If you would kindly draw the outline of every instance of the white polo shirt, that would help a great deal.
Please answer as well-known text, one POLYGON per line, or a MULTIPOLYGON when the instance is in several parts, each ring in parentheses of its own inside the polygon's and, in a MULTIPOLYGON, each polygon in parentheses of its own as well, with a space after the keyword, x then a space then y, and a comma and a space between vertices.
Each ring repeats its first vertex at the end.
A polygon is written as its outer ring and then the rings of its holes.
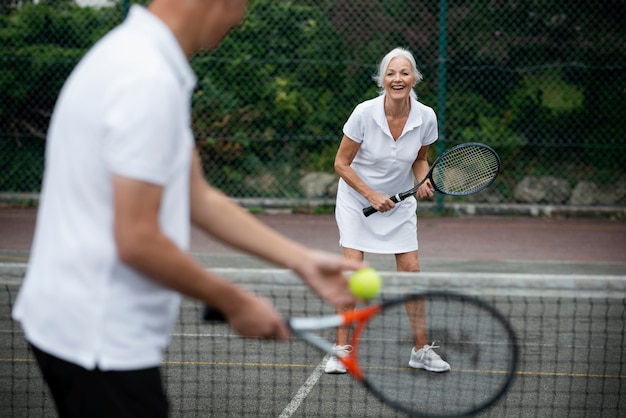
POLYGON ((118 259, 114 237, 113 175, 118 175, 159 185, 164 188, 159 217, 163 232, 183 250, 188 248, 190 230, 189 207, 189 183, 191 159, 194 143, 191 130, 190 101, 196 78, 184 54, 172 33, 161 21, 143 7, 133 6, 127 19, 95 45, 76 67, 63 88, 53 113, 47 141, 45 173, 34 241, 28 272, 15 304, 13 317, 21 322, 29 341, 46 352, 89 369, 126 370, 158 366, 177 318, 180 301, 178 294, 164 288, 125 265, 118 259))
MULTIPOLYGON (((387 194, 391 196, 414 187, 414 180, 412 166, 421 148, 435 142, 438 136, 436 115, 433 109, 411 98, 411 108, 402 133, 398 139, 394 140, 389 128, 384 109, 384 95, 358 104, 343 127, 343 134, 361 145, 350 166, 365 183, 377 192, 387 194)), ((366 199, 343 180, 339 179, 335 214, 340 234, 340 245, 345 248, 350 248, 372 253, 395 254, 418 250, 416 212, 417 203, 413 197, 397 204, 392 210, 382 213, 376 213, 367 218, 363 216, 362 209, 370 205, 366 199)))

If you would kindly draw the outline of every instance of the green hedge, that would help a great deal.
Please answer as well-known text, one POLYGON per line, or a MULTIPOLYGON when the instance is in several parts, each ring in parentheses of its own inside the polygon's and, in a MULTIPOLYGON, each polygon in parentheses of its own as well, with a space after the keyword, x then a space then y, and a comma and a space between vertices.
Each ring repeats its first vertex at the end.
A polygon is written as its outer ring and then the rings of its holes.
MULTIPOLYGON (((304 170, 330 171, 343 124, 356 104, 378 93, 371 78, 382 55, 397 45, 411 48, 426 79, 417 88, 421 100, 437 110, 438 29, 439 0, 422 0, 417 7, 404 1, 301 1, 252 0, 244 23, 215 51, 200 53, 191 62, 198 75, 198 85, 193 97, 193 126, 209 178, 225 186, 227 192, 249 194, 254 187, 230 190, 250 175, 267 172, 283 179, 289 190, 279 192, 289 196, 298 195, 297 179, 285 180, 304 170)), ((447 147, 465 141, 487 142, 497 148, 511 177, 522 177, 531 164, 540 164, 543 172, 575 164, 577 171, 609 179, 624 175, 626 127, 622 120, 626 110, 626 28, 620 16, 626 15, 626 3, 617 1, 586 2, 581 0, 512 2, 448 1, 448 40, 446 126, 447 147)), ((5 8, 0 18, 0 187, 4 191, 36 190, 40 179, 31 177, 42 169, 12 169, 20 161, 35 163, 23 142, 35 137, 44 141, 50 114, 59 91, 68 74, 89 47, 122 19, 123 4, 102 8, 81 8, 69 1, 56 1, 5 8)))

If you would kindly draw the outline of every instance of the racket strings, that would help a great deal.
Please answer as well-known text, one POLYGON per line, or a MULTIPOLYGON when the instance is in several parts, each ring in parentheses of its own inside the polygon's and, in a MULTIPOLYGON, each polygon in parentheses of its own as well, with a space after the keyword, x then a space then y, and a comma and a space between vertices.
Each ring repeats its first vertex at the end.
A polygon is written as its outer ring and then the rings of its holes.
POLYGON ((383 312, 370 320, 364 330, 357 348, 359 361, 371 390, 386 402, 412 415, 421 416, 465 416, 470 415, 488 406, 498 398, 508 386, 513 378, 517 356, 515 337, 506 319, 489 306, 473 298, 459 295, 430 293, 400 304, 389 305, 383 312), (415 345, 415 337, 420 333, 434 343, 423 346, 424 350, 436 350, 432 357, 448 362, 452 370, 439 368, 438 362, 421 358, 412 367, 409 357, 413 360, 412 349, 415 345), (409 304, 422 304, 420 309, 408 308, 409 304))
POLYGON ((433 168, 432 179, 436 187, 441 191, 448 194, 456 194, 460 195, 473 193, 486 187, 494 180, 498 173, 500 168, 500 163, 497 154, 489 148, 481 146, 468 146, 459 148, 442 156, 442 157, 433 168))

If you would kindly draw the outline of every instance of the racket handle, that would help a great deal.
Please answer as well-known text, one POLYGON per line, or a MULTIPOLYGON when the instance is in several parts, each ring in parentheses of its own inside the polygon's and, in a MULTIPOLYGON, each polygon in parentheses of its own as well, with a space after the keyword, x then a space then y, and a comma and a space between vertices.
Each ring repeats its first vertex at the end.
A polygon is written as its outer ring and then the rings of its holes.
MULTIPOLYGON (((364 217, 368 217, 378 211, 372 206, 370 206, 363 209, 364 217)), ((398 195, 390 196, 390 200, 391 200, 395 203, 397 203, 402 200, 399 195, 400 194, 396 194, 398 195)))
POLYGON ((370 206, 365 208, 364 207, 363 212, 365 217, 368 217, 374 213, 375 213, 378 211, 372 207, 374 206, 370 206))
POLYGON ((208 305, 205 305, 202 310, 202 319, 205 321, 226 322, 226 319, 222 312, 208 305))

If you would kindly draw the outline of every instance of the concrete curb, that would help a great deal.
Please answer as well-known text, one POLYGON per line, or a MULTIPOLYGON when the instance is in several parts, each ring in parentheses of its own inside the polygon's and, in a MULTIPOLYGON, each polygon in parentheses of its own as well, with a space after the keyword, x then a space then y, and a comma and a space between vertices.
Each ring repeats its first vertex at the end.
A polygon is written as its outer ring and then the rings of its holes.
MULTIPOLYGON (((626 218, 626 206, 583 206, 535 204, 501 203, 456 203, 446 202, 444 206, 444 213, 458 215, 489 215, 547 217, 607 217, 626 218)), ((241 206, 254 211, 269 213, 291 213, 299 211, 314 211, 319 208, 326 207, 333 207, 336 199, 289 199, 267 198, 232 198, 241 206)), ((40 197, 38 193, 0 193, 0 204, 13 205, 27 205, 34 206, 38 205, 40 197)), ((419 213, 438 213, 437 203, 429 201, 419 202, 419 213)))

